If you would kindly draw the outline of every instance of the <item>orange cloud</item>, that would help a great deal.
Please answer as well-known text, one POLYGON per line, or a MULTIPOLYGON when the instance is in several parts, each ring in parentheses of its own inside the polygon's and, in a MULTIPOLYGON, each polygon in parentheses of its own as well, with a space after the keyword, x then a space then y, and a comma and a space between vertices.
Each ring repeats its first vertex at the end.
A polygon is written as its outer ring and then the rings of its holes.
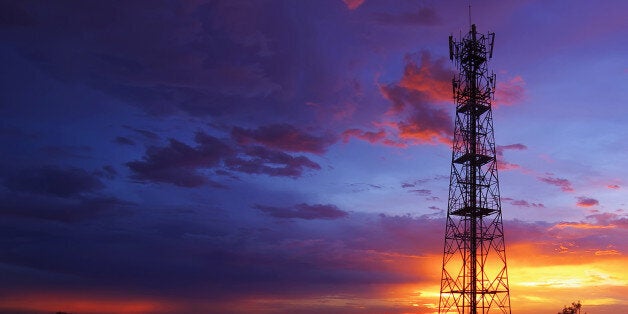
POLYGON ((407 89, 417 91, 427 95, 430 99, 438 101, 451 101, 453 97, 452 92, 451 80, 453 73, 444 66, 445 59, 439 59, 435 61, 431 61, 431 55, 425 52, 421 54, 421 64, 417 65, 416 61, 406 56, 406 64, 404 70, 404 74, 398 85, 407 89))
POLYGON ((602 225, 592 224, 580 222, 560 222, 555 225, 548 230, 559 229, 565 229, 569 228, 580 229, 604 229, 615 228, 615 226, 613 225, 602 225))

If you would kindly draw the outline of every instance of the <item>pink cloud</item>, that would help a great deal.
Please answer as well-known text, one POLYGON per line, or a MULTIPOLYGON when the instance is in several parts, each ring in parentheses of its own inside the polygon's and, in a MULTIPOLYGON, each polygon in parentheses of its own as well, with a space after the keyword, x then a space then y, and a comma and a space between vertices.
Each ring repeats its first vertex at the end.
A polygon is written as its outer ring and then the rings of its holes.
POLYGON ((406 56, 406 64, 404 68, 404 74, 398 85, 409 90, 417 91, 429 97, 430 99, 438 101, 450 101, 453 96, 452 94, 451 79, 454 73, 445 66, 446 59, 442 58, 433 61, 429 53, 423 52, 420 57, 420 65, 410 56, 406 56))
POLYGON ((495 105, 498 106, 504 105, 507 106, 520 102, 525 98, 525 89, 524 91, 525 82, 521 76, 516 76, 511 79, 504 82, 501 82, 498 80, 495 93, 495 105))
POLYGON ((540 177, 537 179, 548 184, 553 185, 558 187, 564 192, 573 192, 574 190, 570 181, 566 179, 562 178, 557 178, 549 176, 545 177, 540 177))
POLYGON ((504 150, 526 150, 528 146, 518 143, 517 144, 503 145, 497 145, 496 147, 497 161, 497 165, 499 170, 509 170, 518 169, 522 167, 517 164, 506 161, 504 157, 504 150))
POLYGON ((599 201, 595 199, 586 197, 578 197, 577 206, 582 207, 590 207, 594 206, 599 205, 599 201))
POLYGON ((366 0, 343 0, 343 1, 349 10, 354 10, 361 6, 365 1, 366 0))
POLYGON ((532 208, 530 207, 537 208, 545 208, 545 205, 541 203, 531 203, 525 200, 518 200, 510 198, 502 198, 503 201, 506 201, 510 203, 511 205, 525 207, 532 208))
POLYGON ((402 116, 401 121, 395 122, 391 122, 387 124, 398 131, 398 137, 410 143, 419 144, 451 143, 451 138, 453 131, 453 126, 452 119, 448 111, 444 108, 434 107, 428 100, 424 93, 397 85, 391 85, 380 88, 384 96, 392 102, 392 112, 399 112, 398 116, 402 116))
POLYGON ((611 185, 607 185, 607 188, 612 189, 616 189, 614 190, 620 189, 620 186, 616 184, 609 184, 611 185))
POLYGON ((383 129, 376 132, 364 131, 357 129, 350 129, 342 132, 343 142, 347 143, 351 137, 353 137, 373 143, 377 143, 382 141, 386 137, 386 133, 383 129))

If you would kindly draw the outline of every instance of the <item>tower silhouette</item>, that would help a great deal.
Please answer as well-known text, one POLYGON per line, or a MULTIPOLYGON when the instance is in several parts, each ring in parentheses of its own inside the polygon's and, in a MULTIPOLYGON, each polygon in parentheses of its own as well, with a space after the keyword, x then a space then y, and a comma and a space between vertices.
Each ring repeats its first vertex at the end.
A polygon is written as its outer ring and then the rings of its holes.
POLYGON ((495 88, 495 74, 488 71, 487 62, 493 56, 494 32, 486 35, 477 33, 475 23, 470 30, 460 41, 455 41, 451 35, 449 41, 450 59, 454 61, 459 72, 452 80, 453 92, 456 108, 447 216, 440 292, 439 313, 511 313, 504 238, 494 137, 491 104, 495 88))

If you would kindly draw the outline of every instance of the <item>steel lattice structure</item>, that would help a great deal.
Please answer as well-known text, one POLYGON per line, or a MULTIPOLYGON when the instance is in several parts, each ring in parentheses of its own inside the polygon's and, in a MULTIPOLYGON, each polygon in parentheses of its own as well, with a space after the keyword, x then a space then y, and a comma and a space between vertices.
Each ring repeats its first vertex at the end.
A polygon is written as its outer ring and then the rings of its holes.
POLYGON ((455 128, 452 149, 452 159, 440 295, 439 313, 511 313, 497 166, 493 127, 491 104, 495 88, 495 74, 488 71, 487 62, 492 57, 494 38, 494 32, 486 35, 477 33, 475 25, 471 25, 471 30, 458 42, 449 37, 450 59, 455 61, 459 74, 453 77, 453 93, 456 106, 455 128))

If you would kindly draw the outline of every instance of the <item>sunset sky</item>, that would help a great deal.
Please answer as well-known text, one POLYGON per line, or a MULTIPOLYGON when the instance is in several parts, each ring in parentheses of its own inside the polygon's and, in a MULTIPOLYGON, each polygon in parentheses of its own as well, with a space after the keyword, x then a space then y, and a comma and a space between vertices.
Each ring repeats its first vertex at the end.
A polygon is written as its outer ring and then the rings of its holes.
MULTIPOLYGON (((0 146, 0 313, 38 314, 62 311, 76 314, 115 313, 437 313, 449 178, 454 109, 451 84, 454 68, 448 57, 448 35, 458 38, 469 30, 469 1, 296 0, 155 1, 0 1, 0 146)), ((471 16, 480 33, 496 32, 494 57, 489 66, 498 76, 493 110, 512 308, 515 314, 554 313, 578 299, 589 314, 628 313, 628 203, 628 1, 473 1, 471 16)))

